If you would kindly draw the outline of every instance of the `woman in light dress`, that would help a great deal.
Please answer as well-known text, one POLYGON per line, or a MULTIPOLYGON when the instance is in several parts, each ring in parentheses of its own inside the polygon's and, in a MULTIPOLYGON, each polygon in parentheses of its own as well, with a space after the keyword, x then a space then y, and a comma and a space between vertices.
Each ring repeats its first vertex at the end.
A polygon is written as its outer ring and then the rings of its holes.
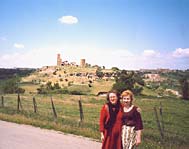
POLYGON ((141 135, 143 127, 142 119, 141 118, 140 109, 136 106, 132 104, 133 99, 134 97, 133 93, 129 90, 124 90, 121 95, 123 106, 122 126, 122 145, 123 149, 132 149, 137 146, 141 143, 141 135))

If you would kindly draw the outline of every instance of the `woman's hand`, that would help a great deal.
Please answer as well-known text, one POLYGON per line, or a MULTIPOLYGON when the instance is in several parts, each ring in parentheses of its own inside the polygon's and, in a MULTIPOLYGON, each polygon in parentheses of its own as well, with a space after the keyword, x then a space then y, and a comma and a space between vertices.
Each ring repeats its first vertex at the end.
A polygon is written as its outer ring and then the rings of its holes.
POLYGON ((141 138, 140 137, 136 137, 136 146, 138 146, 141 142, 141 138))
POLYGON ((104 141, 104 135, 102 131, 101 134, 101 141, 104 141))
POLYGON ((141 132, 142 134, 141 130, 139 130, 135 133, 137 133, 136 136, 136 146, 138 146, 141 142, 141 132))

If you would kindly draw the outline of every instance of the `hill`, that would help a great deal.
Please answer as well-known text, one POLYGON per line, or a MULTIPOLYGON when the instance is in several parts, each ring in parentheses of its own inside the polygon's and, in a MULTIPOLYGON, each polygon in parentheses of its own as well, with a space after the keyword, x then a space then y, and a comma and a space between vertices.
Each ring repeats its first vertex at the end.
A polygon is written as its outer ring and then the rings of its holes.
POLYGON ((4 68, 0 68, 0 80, 3 80, 11 78, 15 76, 19 76, 22 77, 28 75, 33 72, 35 71, 35 69, 27 68, 20 68, 10 69, 4 68))
MULTIPOLYGON (((64 66, 48 66, 44 67, 40 68, 42 69, 38 69, 34 72, 28 76, 22 78, 22 87, 26 89, 26 91, 31 92, 35 92, 36 88, 40 87, 40 85, 44 85, 48 83, 49 81, 53 85, 58 84, 62 88, 66 88, 70 90, 75 90, 82 91, 89 94, 94 94, 94 95, 98 94, 98 92, 102 91, 106 92, 111 89, 112 85, 114 82, 114 78, 110 76, 110 77, 105 76, 101 78, 99 78, 96 74, 96 72, 98 68, 88 67, 65 66, 64 66)), ((113 70, 107 69, 102 69, 104 70, 100 70, 105 74, 107 73, 109 74, 113 74, 113 70)))
MULTIPOLYGON (((114 70, 100 69, 105 74, 104 77, 100 78, 96 75, 97 68, 86 68, 66 66, 66 67, 49 66, 38 69, 23 77, 19 85, 20 86, 27 90, 24 94, 20 95, 22 105, 18 111, 18 94, 7 94, 2 96, 0 110, 0 119, 19 123, 23 123, 50 129, 54 129, 65 132, 90 137, 96 139, 100 139, 98 125, 100 110, 102 106, 106 101, 106 98, 101 96, 96 96, 98 92, 107 91, 110 89, 115 81, 110 74, 114 74, 114 70), (71 91, 81 91, 85 93, 84 95, 57 94, 49 95, 36 94, 38 88, 44 84, 48 84, 48 82, 52 82, 56 87, 56 83, 60 84, 62 89, 66 88, 71 91), (78 103, 78 99, 81 99, 84 113, 84 119, 83 123, 80 123, 80 113, 78 103), (55 108, 57 112, 57 118, 54 117, 50 97, 53 97, 55 108), (37 112, 34 112, 34 97, 37 104, 37 112)), ((187 141, 189 137, 188 126, 189 119, 188 114, 188 101, 184 100, 180 100, 174 94, 166 93, 166 89, 177 84, 178 90, 180 87, 179 82, 179 78, 175 72, 168 72, 164 74, 159 73, 155 76, 161 77, 160 80, 145 80, 145 84, 142 95, 135 97, 134 103, 142 109, 142 116, 144 124, 143 143, 141 144, 141 148, 183 148, 188 148, 189 145, 187 141), (164 131, 164 141, 159 132, 154 111, 155 106, 159 111, 158 113, 161 126, 164 131), (162 107, 163 118, 160 114, 160 107, 162 107), (168 81, 169 79, 175 81, 168 81)), ((147 73, 145 72, 135 72, 143 76, 147 73)), ((182 71, 182 75, 186 75, 188 71, 182 71)))
MULTIPOLYGON (((28 68, 23 69, 19 68, 15 69, 0 69, 0 76, 1 80, 0 86, 6 83, 5 80, 16 77, 20 77, 20 82, 18 83, 19 87, 24 88, 26 93, 37 93, 39 89, 43 89, 47 84, 51 85, 48 87, 62 88, 57 92, 53 93, 67 93, 67 91, 71 92, 74 94, 97 95, 100 92, 106 92, 110 90, 115 82, 114 76, 119 69, 103 69, 97 66, 95 67, 90 67, 68 66, 45 66, 39 69, 26 69, 28 68), (101 76, 99 75, 104 74, 101 76)), ((179 80, 184 76, 189 76, 189 71, 173 70, 160 71, 158 70, 143 70, 134 72, 143 78, 145 82, 145 86, 143 88, 142 95, 169 96, 174 96, 181 97, 181 86, 179 80)))

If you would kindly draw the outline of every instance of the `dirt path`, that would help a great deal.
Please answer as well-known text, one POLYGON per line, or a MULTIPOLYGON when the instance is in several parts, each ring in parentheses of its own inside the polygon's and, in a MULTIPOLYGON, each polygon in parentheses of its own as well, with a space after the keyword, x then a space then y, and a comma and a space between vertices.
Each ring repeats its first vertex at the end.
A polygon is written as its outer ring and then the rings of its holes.
POLYGON ((25 125, 21 125, 13 123, 2 121, 0 121, 0 149, 89 149, 87 148, 94 149, 100 149, 101 147, 101 143, 99 142, 94 141, 88 138, 81 137, 68 134, 63 134, 63 133, 51 130, 42 129, 31 126, 25 125))

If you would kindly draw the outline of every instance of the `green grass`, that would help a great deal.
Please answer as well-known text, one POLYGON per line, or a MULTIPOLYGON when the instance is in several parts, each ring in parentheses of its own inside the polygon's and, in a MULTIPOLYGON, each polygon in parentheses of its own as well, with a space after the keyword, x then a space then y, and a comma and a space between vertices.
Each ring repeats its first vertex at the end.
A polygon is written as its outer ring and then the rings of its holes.
MULTIPOLYGON (((143 110, 142 115, 144 123, 145 128, 144 132, 144 138, 152 138, 158 142, 160 142, 160 133, 157 128, 158 128, 155 117, 153 107, 156 107, 159 111, 160 103, 161 102, 163 109, 163 118, 165 130, 164 133, 165 137, 164 141, 166 145, 167 146, 171 146, 171 148, 176 148, 181 147, 187 145, 188 147, 187 139, 189 139, 189 115, 188 117, 189 102, 174 98, 163 98, 161 99, 155 98, 138 100, 141 98, 139 96, 136 101, 139 106, 143 110)), ((161 121, 160 113, 159 115, 158 114, 159 118, 161 121)))
POLYGON ((157 92, 156 92, 152 90, 147 88, 148 87, 143 87, 142 93, 143 95, 154 96, 158 96, 157 92))
POLYGON ((100 92, 104 91, 105 92, 109 92, 107 91, 111 90, 112 87, 115 82, 112 80, 105 81, 103 80, 99 80, 95 81, 92 85, 91 90, 91 94, 96 95, 100 92))
MULTIPOLYGON (((17 95, 4 95, 4 107, 0 106, 0 119, 14 122, 19 123, 23 123, 49 129, 53 129, 65 132, 88 137, 95 139, 100 140, 99 126, 98 126, 100 110, 102 106, 106 101, 105 97, 99 97, 91 95, 90 96, 64 95, 53 95, 53 99, 58 117, 57 121, 54 121, 53 113, 51 107, 50 96, 46 96, 38 95, 35 96, 37 103, 38 110, 36 114, 33 111, 32 95, 28 94, 21 95, 21 100, 23 108, 19 113, 17 110, 17 95), (84 119, 83 123, 79 123, 80 118, 78 100, 81 99, 82 101, 84 115, 84 119)), ((188 144, 189 134, 189 117, 188 112, 189 106, 189 102, 174 98, 167 97, 161 98, 150 96, 139 96, 134 100, 134 104, 138 106, 142 109, 142 115, 144 127, 143 134, 143 140, 140 148, 150 149, 155 148, 163 148, 163 144, 161 142, 160 133, 157 126, 153 108, 156 107, 159 111, 160 101, 163 107, 164 133, 165 137, 164 140, 164 144, 165 148, 176 149, 181 148, 179 149, 189 148, 189 142, 188 144)))
POLYGON ((32 83, 28 83, 26 84, 22 83, 21 85, 20 83, 20 87, 24 89, 25 89, 25 93, 37 93, 37 88, 41 87, 39 86, 41 85, 37 85, 32 83))

